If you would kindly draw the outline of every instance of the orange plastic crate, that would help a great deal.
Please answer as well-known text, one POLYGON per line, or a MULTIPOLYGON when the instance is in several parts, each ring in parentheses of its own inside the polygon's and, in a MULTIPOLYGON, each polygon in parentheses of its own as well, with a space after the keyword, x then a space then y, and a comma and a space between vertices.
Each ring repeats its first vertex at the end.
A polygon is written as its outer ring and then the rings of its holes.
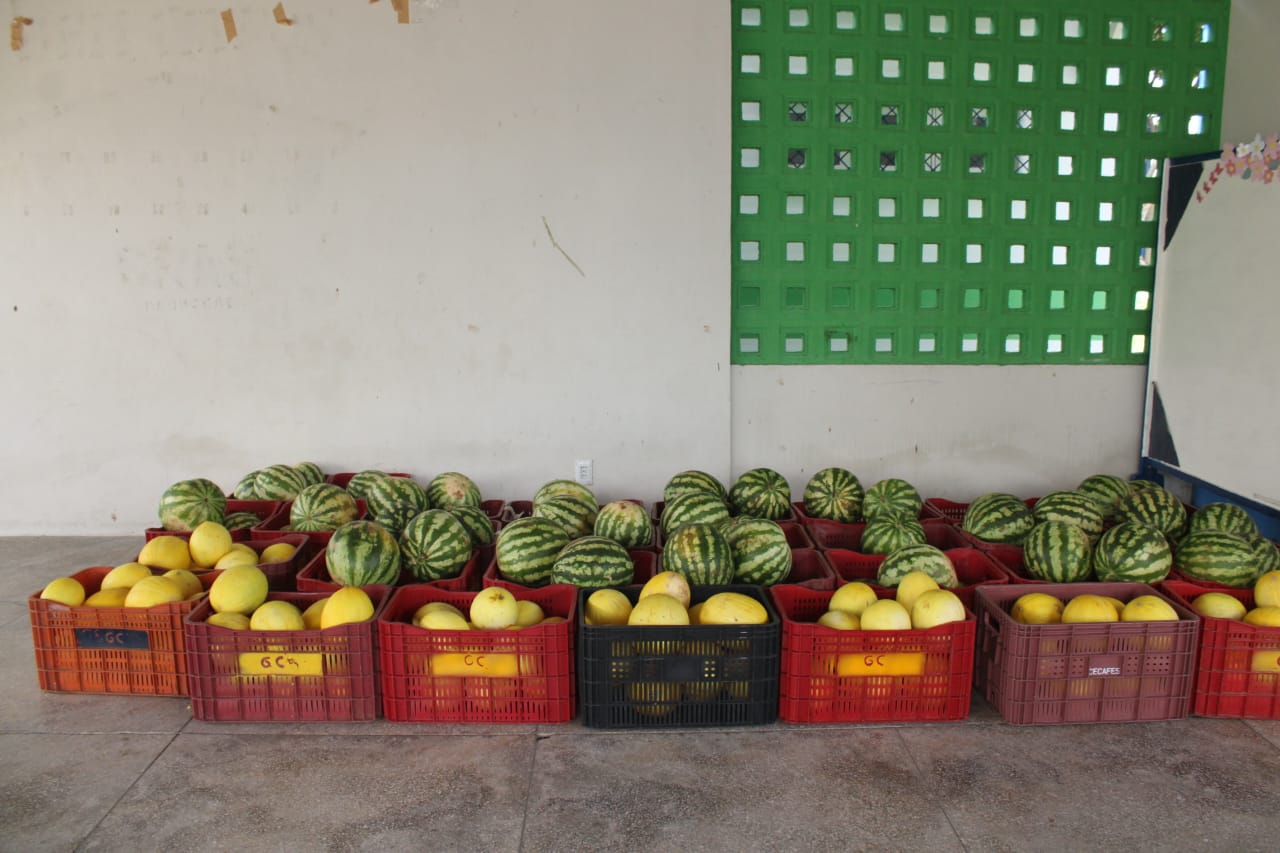
MULTIPOLYGON (((981 551, 971 548, 953 548, 944 552, 952 561, 960 585, 951 589, 970 610, 974 609, 974 590, 980 586, 1009 583, 1009 577, 1002 567, 981 551)), ((881 597, 893 597, 896 593, 895 589, 880 586, 875 583, 880 566, 886 558, 882 555, 873 555, 844 550, 829 550, 824 553, 836 576, 836 586, 857 581, 869 584, 879 595, 882 591, 888 594, 881 597)))
MULTIPOLYGON (((483 570, 481 583, 483 587, 498 586, 514 592, 524 590, 562 587, 566 589, 577 590, 575 586, 568 584, 547 585, 540 587, 531 587, 505 579, 501 574, 496 563, 496 554, 491 554, 483 570)), ((658 556, 656 552, 646 549, 627 549, 635 568, 632 584, 641 585, 653 577, 660 569, 658 565, 658 556)))
MULTIPOLYGON (((364 622, 340 625, 325 629, 289 631, 234 630, 206 623, 212 612, 206 597, 184 620, 192 714, 198 720, 236 722, 293 722, 364 721, 376 719, 380 708, 375 623, 379 611, 386 605, 389 591, 387 587, 371 586, 364 588, 375 605, 374 617, 364 622)), ((273 592, 267 600, 288 600, 303 610, 328 593, 273 592)))
MULTIPOLYGON (((817 619, 826 611, 833 593, 780 585, 769 590, 782 622, 782 649, 779 688, 779 718, 796 723, 863 722, 921 722, 965 719, 970 707, 976 621, 970 611, 965 621, 919 630, 891 631, 843 631, 817 624, 817 619)), ((892 590, 879 589, 879 598, 892 598, 892 590)))
MULTIPOLYGON (((476 590, 480 588, 480 579, 483 568, 492 558, 494 546, 482 546, 472 551, 471 557, 456 577, 430 581, 419 581, 408 569, 403 569, 394 586, 424 585, 455 591, 476 590)), ((332 592, 343 586, 333 580, 328 571, 326 552, 322 547, 297 575, 297 587, 299 591, 314 592, 332 592)))
POLYGON ((975 601, 979 621, 974 682, 1006 721, 1017 724, 1089 723, 1179 719, 1188 715, 1201 621, 1192 611, 1143 583, 1074 583, 1066 584, 987 586, 978 588, 975 601), (1126 602, 1142 594, 1155 594, 1168 600, 1181 617, 1176 621, 1027 625, 1014 622, 1009 612, 1017 598, 1030 592, 1045 593, 1066 601, 1077 595, 1088 593, 1114 597, 1126 602))
MULTIPOLYGON (((1191 711, 1196 716, 1280 720, 1280 628, 1255 626, 1228 619, 1202 617, 1202 622, 1191 711)), ((1253 591, 1245 589, 1231 589, 1213 585, 1172 580, 1163 582, 1158 587, 1172 600, 1189 608, 1193 600, 1203 593, 1221 592, 1240 600, 1248 610, 1254 606, 1253 591)))
MULTIPOLYGON (((183 625, 184 618, 196 605, 196 601, 184 601, 147 608, 68 606, 41 599, 38 591, 28 598, 37 676, 41 690, 57 692, 169 696, 188 695, 187 666, 183 625)), ((90 595, 98 591, 111 566, 88 567, 72 575, 90 595)), ((207 574, 202 580, 206 588, 213 578, 207 574)), ((163 574, 163 570, 153 570, 153 574, 163 574)))
POLYGON ((378 620, 383 706, 385 719, 403 722, 498 723, 555 723, 572 721, 576 712, 576 688, 573 656, 577 593, 573 586, 561 585, 546 588, 512 590, 516 599, 536 602, 547 616, 561 616, 565 621, 514 630, 426 630, 410 623, 417 609, 430 601, 451 603, 466 614, 477 592, 456 592, 423 586, 410 586, 396 590, 378 620))

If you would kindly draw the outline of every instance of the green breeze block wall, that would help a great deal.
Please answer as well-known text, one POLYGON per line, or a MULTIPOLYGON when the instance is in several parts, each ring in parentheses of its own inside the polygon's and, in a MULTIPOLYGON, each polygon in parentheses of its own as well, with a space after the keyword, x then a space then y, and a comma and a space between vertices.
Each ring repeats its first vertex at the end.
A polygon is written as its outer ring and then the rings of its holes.
POLYGON ((1020 2, 789 2, 733 0, 732 357, 733 363, 1145 363, 1147 353, 1162 159, 1218 149, 1229 0, 1024 0, 1020 2))

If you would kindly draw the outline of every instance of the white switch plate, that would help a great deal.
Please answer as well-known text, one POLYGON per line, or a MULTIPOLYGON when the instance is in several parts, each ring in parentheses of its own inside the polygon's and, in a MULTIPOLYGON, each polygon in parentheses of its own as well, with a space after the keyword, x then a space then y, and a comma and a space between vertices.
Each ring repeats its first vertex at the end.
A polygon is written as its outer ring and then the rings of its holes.
POLYGON ((593 482, 593 461, 589 459, 580 459, 575 462, 574 475, 576 482, 583 485, 591 485, 593 482))

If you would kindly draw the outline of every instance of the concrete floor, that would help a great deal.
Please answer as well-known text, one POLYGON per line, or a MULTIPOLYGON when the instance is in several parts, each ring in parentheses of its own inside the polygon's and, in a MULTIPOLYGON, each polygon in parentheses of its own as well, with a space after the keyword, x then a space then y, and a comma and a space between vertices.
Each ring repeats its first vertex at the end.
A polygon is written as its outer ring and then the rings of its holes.
POLYGON ((1280 830, 1280 724, 1192 718, 1177 722, 1051 727, 1010 727, 976 696, 969 720, 952 724, 867 726, 773 725, 747 729, 609 732, 581 726, 438 726, 386 723, 286 725, 202 723, 191 719, 186 699, 113 697, 42 693, 37 686, 25 598, 53 577, 86 567, 122 563, 137 553, 139 538, 0 538, 0 634, 13 651, 0 666, 0 806, 0 850, 262 850, 706 851, 917 850, 1152 850, 1275 851, 1280 830))

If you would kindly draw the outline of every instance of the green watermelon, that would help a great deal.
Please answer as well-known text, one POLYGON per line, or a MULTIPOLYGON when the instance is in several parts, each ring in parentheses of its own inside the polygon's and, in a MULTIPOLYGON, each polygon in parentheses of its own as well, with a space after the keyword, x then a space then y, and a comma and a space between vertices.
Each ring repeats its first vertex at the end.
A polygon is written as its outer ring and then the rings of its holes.
POLYGON ((379 513, 376 517, 369 516, 389 531, 398 539, 409 521, 423 510, 420 506, 410 503, 396 503, 381 505, 379 513))
POLYGON ((905 576, 913 571, 920 571, 930 576, 940 587, 953 589, 961 585, 952 561, 944 551, 934 546, 925 543, 910 545, 900 548, 887 555, 878 568, 876 582, 880 586, 896 588, 905 576))
POLYGON ((254 470, 242 477, 233 490, 232 494, 235 498, 245 500, 258 500, 262 499, 257 492, 256 483, 256 479, 261 470, 254 470))
POLYGON ((903 480, 895 478, 885 478, 867 488, 863 500, 862 512, 868 523, 884 517, 900 516, 912 519, 918 519, 923 503, 917 490, 910 484, 903 480))
POLYGON ((1185 507, 1177 497, 1161 487, 1154 484, 1137 488, 1119 501, 1116 508, 1115 518, 1117 522, 1135 522, 1148 524, 1160 531, 1171 541, 1177 541, 1186 531, 1188 520, 1185 507))
POLYGON ((571 494, 558 494, 545 497, 540 501, 533 503, 532 516, 551 520, 562 526, 571 540, 590 535, 593 530, 599 507, 594 503, 588 503, 571 494))
POLYGON ((660 558, 661 570, 677 572, 685 577, 691 585, 698 584, 724 585, 730 583, 734 576, 734 564, 732 551, 724 537, 714 525, 705 523, 690 523, 679 528, 665 542, 660 558))
POLYGON ((1113 519, 1118 502, 1129 494, 1130 488, 1127 481, 1117 476, 1104 474, 1096 474, 1085 478, 1077 487, 1076 491, 1089 497, 1097 504, 1104 520, 1113 519))
POLYGON ((413 517, 405 526, 400 537, 400 546, 406 568, 420 581, 430 581, 458 577, 472 555, 473 545, 470 535, 462 524, 446 510, 424 510, 413 517))
POLYGON ((1215 582, 1231 587, 1241 588, 1250 587, 1261 574, 1258 555, 1249 541, 1234 534, 1223 531, 1209 529, 1189 533, 1179 544, 1175 554, 1175 565, 1180 572, 1194 579, 1215 582))
POLYGON ((1173 565, 1172 553, 1169 544, 1164 535, 1150 526, 1127 521, 1117 525, 1103 533, 1096 543, 1093 553, 1093 568, 1097 579, 1102 582, 1129 582, 1154 583, 1165 579, 1173 565))
POLYGON ((223 522, 223 526, 229 531, 233 531, 247 529, 259 524, 263 519, 254 513, 241 511, 230 513, 226 516, 223 522))
POLYGON ((280 501, 293 500, 307 484, 303 477, 293 466, 284 464, 275 464, 260 470, 255 478, 254 488, 259 499, 280 501))
POLYGON ((447 509, 457 506, 480 506, 482 499, 478 486, 464 474, 456 472, 446 472, 435 476, 427 486, 426 492, 431 508, 447 509))
POLYGON ((729 503, 733 514, 757 518, 776 519, 789 517, 791 496, 789 484, 782 474, 768 468, 756 468, 745 472, 735 481, 729 493, 729 503))
POLYGON ((324 483, 316 483, 303 488, 294 499, 290 508, 290 528, 298 532, 331 531, 356 518, 358 514, 356 500, 349 493, 335 485, 324 483))
POLYGON ((381 479, 389 477, 388 473, 375 469, 367 469, 356 473, 349 480, 345 488, 354 498, 368 500, 369 491, 373 483, 381 479))
POLYGON ((626 548, 645 547, 651 545, 653 538, 653 523, 648 513, 641 505, 631 501, 621 500, 611 502, 601 507, 597 514, 593 530, 594 535, 609 538, 626 548))
POLYGON ((1207 504, 1191 514, 1188 523, 1188 531, 1193 532, 1201 530, 1214 529, 1236 534, 1250 541, 1260 535, 1254 519, 1242 508, 1233 504, 1221 502, 1207 504))
POLYGON ((161 498, 158 511, 161 526, 167 531, 190 531, 205 521, 224 522, 226 514, 226 497, 219 486, 206 478, 194 478, 177 482, 166 489, 161 498))
POLYGON ((705 472, 698 470, 686 470, 673 475, 666 484, 663 491, 663 502, 670 502, 678 495, 691 491, 704 491, 714 494, 727 504, 729 500, 728 492, 722 483, 715 477, 705 472))
POLYGON ((1045 495, 1037 501, 1032 511, 1033 518, 1037 523, 1050 520, 1065 521, 1081 528, 1094 542, 1102 534, 1104 523, 1103 516, 1095 500, 1081 493, 1066 491, 1055 491, 1045 495))
POLYGON ((317 484, 325 481, 325 475, 319 465, 313 462, 301 462, 293 465, 294 470, 297 471, 307 485, 317 484))
POLYGON ((549 579, 556 557, 570 540, 563 527, 556 522, 546 518, 525 517, 517 519, 504 527, 497 535, 495 552, 498 569, 505 579, 527 586, 534 586, 544 583, 549 579))
POLYGON ((867 554, 882 554, 887 555, 909 545, 926 543, 926 538, 923 526, 916 517, 889 515, 867 523, 862 533, 860 552, 867 554))
POLYGON ((363 586, 373 584, 394 584, 400 576, 401 553, 395 538, 382 526, 370 521, 356 520, 345 524, 335 530, 326 547, 326 561, 329 574, 334 582, 348 586, 363 586))
POLYGON ((420 512, 430 508, 426 490, 410 477, 388 477, 376 478, 369 484, 366 497, 369 514, 376 520, 392 512, 392 507, 399 505, 407 505, 415 508, 420 512))
POLYGON ((474 546, 489 545, 495 541, 494 522, 479 506, 451 506, 446 510, 458 520, 468 532, 474 546))
POLYGON ((793 555, 785 533, 779 524, 774 520, 739 517, 722 532, 732 554, 734 565, 733 583, 757 585, 774 585, 782 582, 791 574, 793 555))
POLYGON ((864 491, 857 477, 850 471, 837 467, 829 467, 816 472, 807 483, 803 495, 805 511, 810 517, 826 519, 842 523, 855 523, 862 517, 864 491))
POLYGON ((1020 544, 1035 524, 1033 515, 1024 502, 1015 496, 1004 493, 991 493, 975 498, 966 511, 960 528, 985 541, 1008 544, 1020 544))
POLYGON ((554 584, 563 583, 590 589, 630 585, 634 579, 634 563, 624 547, 612 539, 593 535, 574 540, 562 549, 552 566, 550 582, 554 584))
POLYGON ((539 502, 547 498, 565 495, 576 497, 583 502, 597 508, 599 504, 594 494, 588 487, 568 479, 556 479, 544 483, 535 493, 531 502, 536 506, 539 502))
POLYGON ((1066 583, 1087 580, 1092 572, 1092 544, 1087 534, 1076 525, 1061 521, 1046 521, 1035 525, 1027 535, 1023 544, 1023 561, 1028 572, 1032 577, 1056 583, 1066 583))
POLYGON ((717 496, 709 492, 701 491, 690 491, 678 495, 664 505, 660 520, 660 527, 664 537, 669 536, 682 526, 692 523, 704 523, 718 525, 730 518, 730 508, 717 496))
POLYGON ((1259 569, 1259 577, 1270 572, 1280 570, 1280 550, 1273 541, 1260 536, 1249 542, 1257 560, 1259 569))

